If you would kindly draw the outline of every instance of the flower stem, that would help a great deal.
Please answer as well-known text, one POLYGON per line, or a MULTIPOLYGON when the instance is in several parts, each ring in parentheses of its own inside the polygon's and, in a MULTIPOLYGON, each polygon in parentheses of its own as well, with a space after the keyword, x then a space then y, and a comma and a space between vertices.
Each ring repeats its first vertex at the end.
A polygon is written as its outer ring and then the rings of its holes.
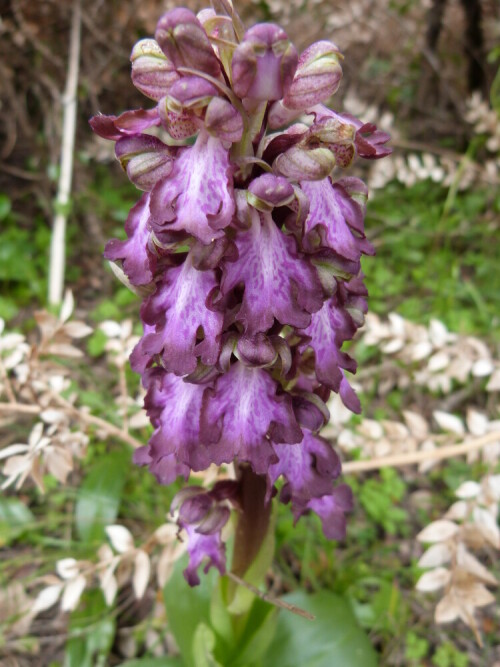
POLYGON ((267 486, 265 477, 255 474, 247 465, 237 467, 237 474, 241 482, 241 495, 242 511, 239 517, 236 531, 231 572, 242 579, 258 555, 270 526, 271 508, 271 502, 266 500, 266 494, 267 486))

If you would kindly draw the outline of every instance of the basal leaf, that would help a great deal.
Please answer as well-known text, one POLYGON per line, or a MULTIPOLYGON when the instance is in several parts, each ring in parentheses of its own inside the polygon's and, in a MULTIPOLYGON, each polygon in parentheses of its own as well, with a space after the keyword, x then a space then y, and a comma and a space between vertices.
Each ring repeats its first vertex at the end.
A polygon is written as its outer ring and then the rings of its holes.
POLYGON ((261 667, 343 667, 374 667, 378 664, 377 655, 364 632, 360 629, 348 605, 344 599, 330 592, 323 591, 310 596, 300 591, 283 597, 286 601, 304 609, 316 616, 315 621, 309 621, 292 613, 280 612, 275 638, 262 661, 261 667))

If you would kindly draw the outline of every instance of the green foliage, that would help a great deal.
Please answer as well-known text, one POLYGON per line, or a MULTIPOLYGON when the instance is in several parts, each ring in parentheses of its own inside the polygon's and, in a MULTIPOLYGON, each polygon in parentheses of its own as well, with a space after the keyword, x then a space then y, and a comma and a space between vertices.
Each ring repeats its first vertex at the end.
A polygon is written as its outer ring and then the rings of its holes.
POLYGON ((16 498, 10 498, 0 497, 0 547, 8 545, 15 539, 19 537, 34 524, 35 518, 29 508, 22 502, 16 498))
POLYGON ((107 657, 113 643, 115 632, 115 621, 108 613, 102 593, 97 590, 85 592, 78 609, 71 614, 69 629, 69 638, 66 645, 64 667, 107 667, 107 657))
POLYGON ((494 220, 500 209, 500 196, 491 190, 474 189, 455 193, 452 199, 441 185, 426 181, 409 188, 393 182, 374 197, 368 208, 367 228, 374 238, 377 251, 376 259, 366 258, 362 261, 370 291, 370 309, 381 314, 394 310, 414 321, 428 322, 431 317, 442 319, 450 329, 462 333, 480 333, 497 336, 500 307, 500 268, 495 247, 491 240, 496 228, 494 220))
POLYGON ((409 631, 406 637, 405 657, 409 664, 410 665, 421 665, 420 661, 427 656, 429 649, 429 641, 426 639, 420 636, 414 631, 409 631))
POLYGON ((402 501, 406 491, 406 484, 395 470, 391 468, 383 468, 380 472, 380 479, 371 478, 360 484, 356 494, 367 515, 378 525, 382 527, 389 535, 402 534, 407 534, 407 511, 396 504, 402 501))
POLYGON ((283 597, 287 602, 302 608, 316 616, 315 621, 307 621, 300 617, 288 612, 280 612, 275 637, 260 667, 320 667, 331 667, 336 664, 345 667, 375 667, 378 663, 377 656, 366 636, 359 628, 347 603, 340 597, 326 591, 309 596, 301 591, 283 597))
POLYGON ((169 657, 153 658, 146 657, 132 660, 122 663, 122 667, 184 667, 184 664, 180 658, 174 657, 169 657))
POLYGON ((408 616, 408 609, 399 589, 398 582, 392 578, 385 579, 372 575, 357 579, 347 592, 348 599, 358 622, 364 628, 381 634, 385 637, 396 636, 403 630, 408 616))
POLYGON ((460 651, 450 642, 446 642, 440 646, 434 654, 432 658, 432 664, 436 667, 468 667, 469 661, 467 654, 460 651))
POLYGON ((340 664, 346 667, 361 665, 371 667, 377 664, 376 654, 357 622, 345 598, 326 592, 310 595, 300 592, 285 596, 284 600, 315 615, 315 621, 309 621, 288 611, 278 609, 256 597, 251 607, 244 615, 233 615, 229 613, 220 591, 228 584, 225 578, 216 583, 217 575, 212 572, 202 579, 200 586, 193 589, 187 588, 181 573, 182 568, 179 564, 164 591, 169 626, 174 635, 186 667, 297 667, 329 667, 333 664, 340 664))
POLYGON ((121 451, 108 454, 96 461, 78 490, 75 511, 75 524, 77 533, 80 539, 86 542, 93 542, 102 541, 105 535, 104 528, 115 521, 120 505, 127 472, 130 465, 129 458, 121 451))

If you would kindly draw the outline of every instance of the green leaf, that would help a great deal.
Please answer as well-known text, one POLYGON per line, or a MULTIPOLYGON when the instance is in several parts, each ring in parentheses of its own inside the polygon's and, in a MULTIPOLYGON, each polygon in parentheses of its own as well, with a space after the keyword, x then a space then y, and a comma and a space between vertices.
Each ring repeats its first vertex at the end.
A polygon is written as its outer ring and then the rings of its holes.
POLYGON ((216 645, 216 637, 214 632, 209 626, 202 622, 197 625, 193 638, 192 647, 192 651, 195 667, 224 667, 214 658, 214 652, 216 645))
POLYGON ((27 506, 16 498, 6 498, 0 497, 0 547, 5 546, 18 537, 27 529, 29 525, 35 523, 35 518, 27 506))
POLYGON ((278 615, 278 608, 256 597, 254 603, 247 617, 244 630, 238 641, 236 646, 233 646, 233 653, 230 667, 246 667, 259 661, 264 656, 268 649, 275 634, 278 615))
POLYGON ((15 300, 9 297, 5 297, 0 295, 0 316, 6 321, 8 321, 15 317, 19 311, 18 305, 17 305, 15 300))
POLYGON ((317 616, 313 622, 288 612, 281 612, 278 620, 276 634, 272 643, 262 662, 261 667, 344 667, 374 667, 378 664, 377 655, 367 637, 357 624, 350 608, 343 598, 332 593, 323 591, 310 596, 300 591, 283 597, 286 601, 304 609, 317 616))
POLYGON ((95 590, 84 593, 79 608, 70 615, 69 638, 66 647, 64 667, 105 667, 107 663, 107 657, 112 646, 115 633, 115 621, 109 614, 101 591, 95 590))
POLYGON ((4 220, 8 216, 11 211, 11 200, 6 194, 2 193, 0 195, 0 220, 4 220))
POLYGON ((174 657, 164 656, 166 657, 156 658, 147 657, 136 659, 122 663, 121 667, 184 667, 184 663, 182 661, 179 657, 174 657))
POLYGON ((97 461, 85 479, 78 492, 75 513, 76 530, 81 541, 90 542, 103 540, 105 534, 104 530, 106 526, 114 522, 117 517, 127 472, 130 465, 128 452, 114 452, 97 461))
POLYGON ((187 583, 183 576, 182 571, 186 565, 185 558, 176 564, 173 574, 164 589, 164 597, 170 629, 175 638, 186 667, 198 667, 195 658, 193 645, 196 631, 200 623, 210 626, 210 605, 213 588, 219 575, 213 568, 206 574, 202 576, 200 585, 192 588, 187 583))
POLYGON ((93 357, 97 357, 104 353, 108 338, 102 330, 98 329, 87 339, 87 349, 89 354, 93 357))

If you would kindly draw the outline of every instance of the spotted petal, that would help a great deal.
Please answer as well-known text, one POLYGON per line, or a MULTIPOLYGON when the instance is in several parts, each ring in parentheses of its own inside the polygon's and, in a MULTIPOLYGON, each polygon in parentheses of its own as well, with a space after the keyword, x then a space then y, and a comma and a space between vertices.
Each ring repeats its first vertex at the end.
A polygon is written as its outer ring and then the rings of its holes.
POLYGON ((180 151, 171 174, 157 183, 152 192, 151 199, 152 227, 160 239, 163 231, 182 230, 191 234, 206 244, 223 236, 222 229, 230 224, 235 208, 233 194, 232 177, 228 151, 224 147, 221 141, 205 132, 200 132, 194 145, 180 151))
POLYGON ((191 252, 180 266, 167 269, 154 294, 148 298, 141 311, 144 322, 150 325, 156 325, 156 331, 145 335, 138 344, 131 359, 134 370, 142 370, 148 358, 157 354, 161 355, 163 368, 180 376, 193 372, 197 364, 197 357, 201 357, 203 363, 209 366, 216 364, 220 348, 219 337, 222 331, 223 319, 222 313, 208 309, 206 305, 209 295, 218 285, 214 270, 199 271, 193 267, 191 252), (203 340, 198 340, 200 327, 203 331, 203 340))
POLYGON ((231 461, 236 458, 250 463, 257 474, 266 473, 271 462, 276 462, 276 456, 270 443, 269 437, 278 442, 299 442, 302 438, 302 433, 295 419, 288 396, 276 395, 277 385, 268 372, 262 369, 248 367, 238 362, 233 364, 228 372, 218 378, 214 390, 207 390, 201 415, 202 441, 212 445, 213 451, 217 451, 217 464, 231 461))
POLYGON ((275 318, 282 324, 288 324, 302 328, 310 323, 312 313, 319 309, 322 303, 321 287, 314 268, 304 259, 298 256, 295 240, 281 232, 273 221, 271 214, 252 211, 252 223, 249 230, 238 233, 235 240, 239 254, 238 260, 225 264, 221 286, 222 292, 226 294, 242 282, 245 288, 242 305, 236 318, 244 324, 246 332, 250 335, 268 330, 273 324, 275 318))

